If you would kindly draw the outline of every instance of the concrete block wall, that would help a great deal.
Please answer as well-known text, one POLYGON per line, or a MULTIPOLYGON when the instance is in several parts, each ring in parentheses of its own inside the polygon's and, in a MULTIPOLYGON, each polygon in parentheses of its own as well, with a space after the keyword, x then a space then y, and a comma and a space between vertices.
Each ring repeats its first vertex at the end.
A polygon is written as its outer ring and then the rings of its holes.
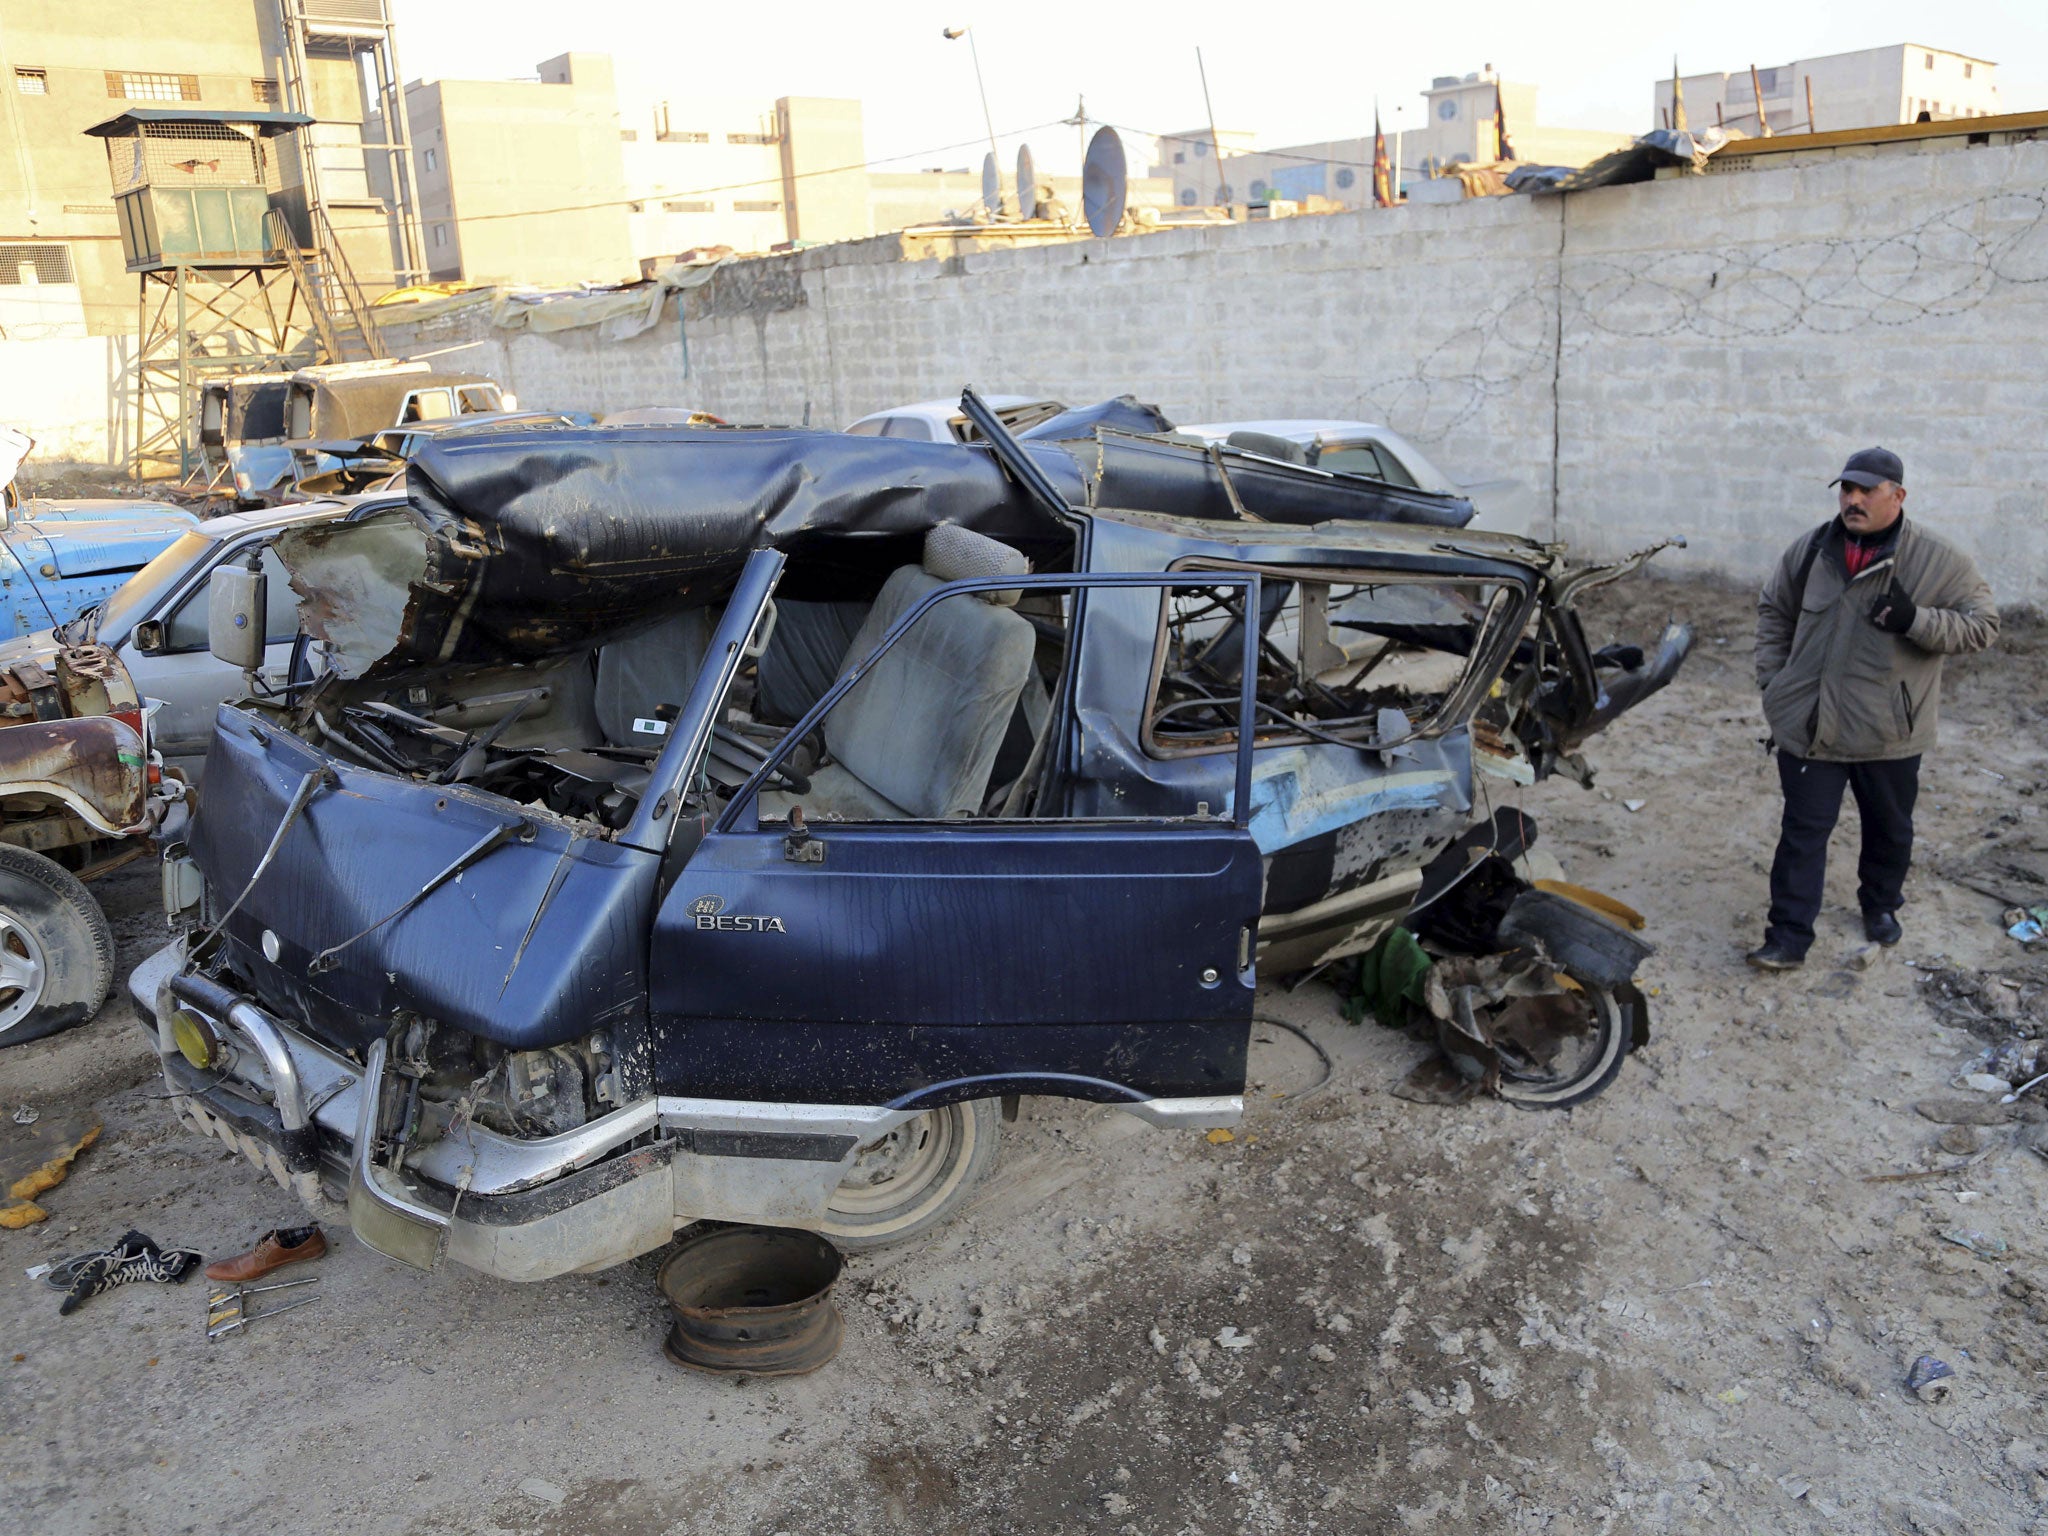
MULTIPOLYGON (((882 241, 733 266, 642 336, 617 342, 596 328, 543 334, 492 330, 481 310, 387 327, 394 348, 495 374, 532 406, 701 405, 734 419, 843 423, 893 402, 950 395, 963 383, 1083 401, 1130 389, 1182 420, 1265 415, 1363 416, 1396 425, 1464 480, 1513 475, 1528 483, 1558 533, 1589 553, 1612 553, 1682 530, 1693 547, 1661 564, 1751 578, 1832 504, 1824 483, 1849 447, 1882 441, 1908 458, 1912 514, 1959 537, 1997 577, 2005 601, 2048 602, 2048 394, 2038 382, 2048 314, 2048 143, 1969 147, 1946 141, 1787 157, 1752 169, 1550 199, 1504 199, 904 262, 882 241)), ((43 461, 118 462, 132 415, 116 339, 1 342, 0 416, 39 437, 43 461)))
POLYGON ((1945 140, 1943 149, 1872 147, 1765 168, 1600 191, 1568 199, 1559 398, 1559 532, 1589 549, 1616 551, 1683 529, 1693 541, 1682 563, 1746 579, 1760 577, 1799 531, 1833 514, 1829 481, 1850 449, 1882 442, 1907 461, 1909 514, 1956 538, 1974 553, 2004 602, 2048 601, 2048 389, 2040 381, 2048 334, 2048 142, 1971 147, 1945 140))
POLYGON ((450 363, 496 373, 530 406, 691 404, 740 421, 802 421, 833 427, 890 404, 953 395, 963 383, 1085 402, 1128 390, 1183 421, 1291 415, 1380 419, 1413 437, 1461 480, 1516 476, 1532 486, 1540 522, 1588 554, 1612 554, 1682 531, 1692 543, 1659 567, 1755 579, 1797 534, 1833 513, 1827 482, 1852 448, 1882 442, 1907 459, 1911 514, 1957 537, 1984 564, 2005 603, 2048 604, 2048 389, 2040 382, 2048 327, 2048 142, 1978 146, 1946 140, 1734 161, 1714 174, 1542 199, 1514 197, 904 262, 878 241, 729 266, 653 330, 617 343, 592 330, 539 335, 492 331, 477 311, 386 331, 397 351, 463 346, 450 363))
POLYGON ((919 262, 874 260, 861 244, 735 267, 686 297, 686 315, 624 342, 605 342, 595 330, 542 334, 492 331, 479 311, 384 328, 392 351, 420 353, 476 342, 446 355, 463 367, 496 372, 524 405, 609 409, 642 404, 693 404, 737 421, 804 421, 835 427, 893 403, 956 396, 962 385, 1086 402, 1129 391, 1184 421, 1252 416, 1355 416, 1396 422, 1429 444, 1450 474, 1471 479, 1526 474, 1548 506, 1558 205, 1501 199, 1487 203, 1189 230, 919 262))

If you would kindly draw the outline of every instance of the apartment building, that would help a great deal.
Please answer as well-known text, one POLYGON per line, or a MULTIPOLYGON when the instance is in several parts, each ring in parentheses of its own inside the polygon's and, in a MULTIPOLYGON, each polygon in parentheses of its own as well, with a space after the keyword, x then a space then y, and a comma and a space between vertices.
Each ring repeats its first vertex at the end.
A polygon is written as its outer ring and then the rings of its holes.
POLYGON ((862 113, 858 100, 786 97, 764 102, 694 95, 630 108, 622 126, 633 252, 644 262, 706 246, 727 245, 742 251, 761 251, 788 244, 815 244, 872 234, 862 113))
POLYGON ((406 93, 424 258, 430 279, 551 286, 638 277, 630 248, 622 138, 611 58, 605 54, 569 53, 542 62, 536 79, 512 81, 433 80, 408 83, 406 93))
MULTIPOLYGON (((1917 44, 1896 45, 1792 61, 1752 70, 1746 65, 1728 72, 1681 76, 1688 124, 1697 127, 1721 123, 1754 136, 1766 122, 1772 132, 1806 131, 1810 91, 1814 131, 1830 131, 1915 122, 1997 115, 2002 112, 1994 62, 1917 44)), ((1673 101, 1672 81, 1666 77, 1653 87, 1651 126, 1669 126, 1673 101)))
MULTIPOLYGON (((85 130, 136 106, 181 105, 248 109, 280 106, 285 45, 278 7, 266 0, 191 0, 173 11, 131 0, 0 0, 0 223, 0 332, 12 338, 133 332, 137 324, 138 283, 124 268, 104 141, 86 136, 85 130)), ((380 205, 367 188, 362 150, 363 99, 354 55, 339 51, 308 58, 308 89, 322 142, 321 165, 340 201, 358 187, 365 204, 380 210, 358 264, 364 280, 375 283, 379 264, 388 283, 390 262, 375 255, 384 244, 380 205)), ((286 197, 302 173, 294 146, 278 157, 286 197)))

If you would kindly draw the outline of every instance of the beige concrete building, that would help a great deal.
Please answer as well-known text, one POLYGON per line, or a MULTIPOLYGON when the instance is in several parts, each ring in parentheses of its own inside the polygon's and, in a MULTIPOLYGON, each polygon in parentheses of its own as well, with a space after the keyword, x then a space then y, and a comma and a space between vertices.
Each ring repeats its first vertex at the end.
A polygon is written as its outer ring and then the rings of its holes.
POLYGON ((1436 77, 1424 93, 1424 121, 1404 136, 1403 158, 1410 178, 1432 175, 1451 163, 1485 163, 1496 159, 1496 102, 1504 111, 1513 159, 1526 164, 1579 166, 1632 141, 1632 131, 1558 128, 1539 122, 1537 86, 1503 80, 1489 67, 1465 75, 1436 77))
POLYGON ((431 279, 552 286, 638 277, 630 249, 621 129, 610 57, 602 54, 570 53, 543 62, 536 81, 436 80, 410 83, 406 94, 425 259, 431 279))
POLYGON ((867 205, 866 156, 860 103, 852 99, 785 97, 770 102, 693 95, 629 108, 622 120, 632 251, 645 267, 694 248, 725 245, 740 251, 764 251, 791 243, 812 244, 860 237, 872 232, 867 205))
MULTIPOLYGON (((1420 123, 1404 124, 1390 114, 1381 120, 1391 165, 1398 159, 1400 181, 1413 193, 1416 185, 1452 163, 1494 160, 1496 93, 1505 110, 1511 148, 1521 162, 1578 166, 1631 141, 1628 132, 1551 128, 1537 122, 1537 87, 1499 80, 1490 68, 1465 75, 1437 77, 1422 95, 1425 103, 1420 123)), ((1354 138, 1260 149, 1251 133, 1225 130, 1215 135, 1223 154, 1219 176, 1209 129, 1197 128, 1158 138, 1152 175, 1171 179, 1174 203, 1185 207, 1323 198, 1349 209, 1371 206, 1374 141, 1370 132, 1354 138)))
MULTIPOLYGON (((1924 114, 1932 122, 2002 113, 1994 62, 1916 44, 1904 44, 1798 60, 1757 70, 1754 82, 1748 65, 1729 72, 1681 77, 1688 122, 1693 128, 1722 123, 1755 136, 1759 130, 1759 91, 1762 118, 1774 133, 1808 129, 1807 94, 1811 87, 1814 131, 1824 132, 1914 122, 1924 114)), ((1669 126, 1673 97, 1672 82, 1666 77, 1653 87, 1652 126, 1669 126)))
MULTIPOLYGON (((280 105, 284 39, 276 0, 198 0, 173 8, 127 0, 0 0, 0 229, 0 325, 9 337, 128 333, 137 326, 138 281, 125 272, 104 143, 84 131, 130 107, 175 105, 249 109, 280 105)), ((362 145, 363 98, 352 55, 309 58, 308 83, 312 109, 330 140, 321 165, 335 179, 332 201, 346 202, 353 188, 378 215, 358 261, 358 275, 371 287, 390 270, 379 202, 367 192, 362 145)), ((296 148, 278 156, 287 196, 301 172, 296 148)))
MULTIPOLYGON (((966 215, 982 200, 979 168, 870 172, 859 100, 786 96, 769 100, 700 95, 643 101, 620 99, 609 56, 577 53, 547 61, 534 81, 416 81, 406 94, 427 257, 434 279, 557 286, 649 276, 684 253, 722 246, 747 254, 855 239, 966 215)), ((1130 184, 1131 207, 1172 207, 1172 183, 1138 179, 1130 184)), ((1052 180, 1054 194, 1079 213, 1078 178, 1052 180)), ((1014 199, 1014 164, 1004 166, 1005 196, 1014 199)))

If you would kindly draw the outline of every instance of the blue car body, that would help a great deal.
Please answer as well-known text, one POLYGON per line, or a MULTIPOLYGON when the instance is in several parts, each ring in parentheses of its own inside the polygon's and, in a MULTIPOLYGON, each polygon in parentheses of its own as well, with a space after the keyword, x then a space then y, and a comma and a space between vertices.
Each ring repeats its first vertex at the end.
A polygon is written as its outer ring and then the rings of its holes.
POLYGON ((101 602, 184 533, 197 526, 197 515, 181 508, 150 501, 50 500, 32 497, 10 508, 0 539, 0 639, 9 639, 69 621, 85 608, 101 602))

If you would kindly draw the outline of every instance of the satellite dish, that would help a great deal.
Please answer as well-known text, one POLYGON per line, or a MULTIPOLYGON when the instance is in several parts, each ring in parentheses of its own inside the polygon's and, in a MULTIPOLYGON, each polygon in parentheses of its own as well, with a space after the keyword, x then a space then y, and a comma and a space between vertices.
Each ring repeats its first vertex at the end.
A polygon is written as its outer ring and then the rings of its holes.
POLYGON ((995 156, 992 151, 985 155, 982 173, 982 201, 989 214, 993 217, 1001 212, 1001 184, 995 156))
POLYGON ((1016 165, 1016 193, 1019 215, 1026 218, 1032 217, 1036 208, 1037 194, 1034 159, 1028 144, 1019 148, 1016 165))
POLYGON ((1084 159, 1082 178, 1082 196, 1084 215, 1091 232, 1100 238, 1114 235, 1123 222, 1127 192, 1127 160, 1122 140, 1113 128, 1103 127, 1092 137, 1084 159))

